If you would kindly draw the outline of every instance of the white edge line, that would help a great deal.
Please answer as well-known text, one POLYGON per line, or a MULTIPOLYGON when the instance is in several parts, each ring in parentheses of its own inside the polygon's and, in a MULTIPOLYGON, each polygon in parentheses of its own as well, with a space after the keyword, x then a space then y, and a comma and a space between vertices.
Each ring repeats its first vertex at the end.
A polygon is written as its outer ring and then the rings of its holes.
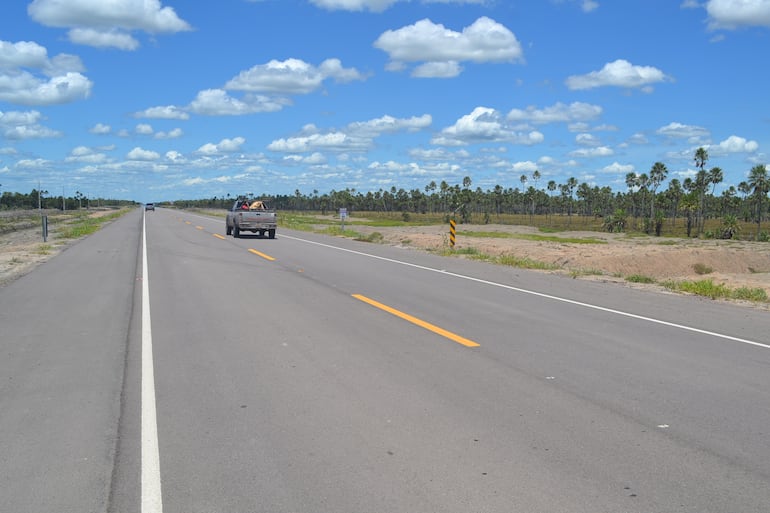
POLYGON ((423 270, 447 275, 466 280, 536 296, 551 300, 570 304, 600 311, 679 329, 733 341, 766 349, 770 349, 770 345, 741 338, 674 323, 631 313, 582 302, 529 290, 481 279, 411 263, 348 249, 290 236, 283 234, 281 237, 354 254, 423 270))
POLYGON ((151 321, 149 295, 149 280, 147 258, 146 229, 146 212, 143 216, 142 236, 143 250, 142 277, 142 352, 141 363, 142 367, 141 382, 141 513, 162 513, 162 500, 157 426, 152 343, 151 321))

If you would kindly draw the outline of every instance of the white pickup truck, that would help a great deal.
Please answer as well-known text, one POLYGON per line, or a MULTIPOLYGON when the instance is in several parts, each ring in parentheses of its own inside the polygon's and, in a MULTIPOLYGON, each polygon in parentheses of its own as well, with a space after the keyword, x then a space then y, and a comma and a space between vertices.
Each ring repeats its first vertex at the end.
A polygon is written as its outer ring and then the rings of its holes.
POLYGON ((239 238, 242 231, 249 231, 264 236, 266 232, 271 240, 275 238, 277 223, 277 217, 274 209, 270 208, 266 202, 261 200, 253 200, 241 198, 235 201, 230 211, 228 211, 226 218, 226 234, 239 238))

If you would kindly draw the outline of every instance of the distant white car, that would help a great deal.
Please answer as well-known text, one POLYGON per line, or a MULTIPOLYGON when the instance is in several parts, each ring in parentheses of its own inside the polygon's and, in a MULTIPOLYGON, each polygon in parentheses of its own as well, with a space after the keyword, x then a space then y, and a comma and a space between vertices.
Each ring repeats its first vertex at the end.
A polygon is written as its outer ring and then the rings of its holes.
POLYGON ((147 203, 145 206, 145 211, 154 211, 155 209, 154 203, 147 203))

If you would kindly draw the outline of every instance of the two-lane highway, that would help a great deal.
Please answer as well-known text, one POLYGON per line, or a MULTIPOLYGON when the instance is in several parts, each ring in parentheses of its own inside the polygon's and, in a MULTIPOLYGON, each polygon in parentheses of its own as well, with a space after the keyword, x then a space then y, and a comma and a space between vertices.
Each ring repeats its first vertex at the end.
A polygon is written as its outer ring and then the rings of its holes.
MULTIPOLYGON (((141 494, 155 494, 165 512, 603 512, 765 512, 770 501, 770 319, 767 312, 676 295, 651 293, 400 249, 283 230, 274 238, 224 236, 224 220, 158 208, 158 212, 129 214, 24 278, 0 290, 0 313, 16 309, 12 296, 39 285, 32 277, 77 259, 85 274, 100 269, 92 256, 117 243, 141 246, 143 225, 146 246, 124 250, 135 258, 135 269, 115 268, 118 278, 100 283, 119 298, 134 291, 133 313, 115 312, 114 321, 129 319, 125 337, 108 346, 112 365, 122 356, 123 371, 111 376, 101 368, 95 386, 114 392, 95 402, 100 414, 85 418, 97 446, 116 447, 92 473, 109 483, 105 509, 90 506, 79 511, 151 511, 152 500, 140 505, 141 494), (147 419, 143 357, 151 357, 158 462, 154 484, 150 459, 143 450, 142 418, 147 419), (153 321, 141 325, 142 306, 153 321), (142 346, 151 337, 152 354, 142 346)), ((32 362, 18 355, 14 337, 3 336, 4 372, 15 364, 13 378, 30 383, 40 378, 32 362)), ((21 417, 11 421, 0 417, 3 448, 17 437, 20 446, 43 443, 56 449, 66 443, 37 440, 49 433, 26 433, 21 417)), ((44 409, 46 401, 24 402, 31 392, 6 385, 0 407, 44 409)), ((54 510, 25 507, 23 488, 4 470, 1 490, 21 512, 54 510)), ((74 404, 90 391, 85 386, 51 394, 59 404, 74 404)), ((57 289, 43 308, 72 309, 57 289)), ((44 332, 35 334, 40 351, 58 347, 44 332)), ((12 313, 1 317, 12 333, 25 333, 12 313)), ((77 511, 73 505, 37 497, 36 505, 58 504, 58 511, 77 511)), ((99 295, 106 308, 127 308, 109 295, 99 295)), ((26 467, 19 449, 8 463, 26 467)), ((64 375, 55 359, 43 364, 64 375)), ((69 369, 74 383, 82 365, 69 369)), ((37 480, 42 498, 49 488, 37 480)), ((44 461, 45 450, 29 452, 44 461)))

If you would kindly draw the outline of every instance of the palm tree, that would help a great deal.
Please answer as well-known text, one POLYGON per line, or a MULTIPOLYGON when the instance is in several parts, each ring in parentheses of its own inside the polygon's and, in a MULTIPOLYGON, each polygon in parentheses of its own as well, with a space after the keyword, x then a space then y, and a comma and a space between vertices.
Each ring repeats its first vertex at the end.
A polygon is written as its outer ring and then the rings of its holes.
POLYGON ((699 200, 698 217, 698 221, 697 225, 698 229, 698 236, 702 233, 705 221, 704 217, 705 189, 709 182, 705 167, 709 157, 706 149, 700 146, 696 151, 694 157, 695 165, 699 170, 696 175, 695 184, 699 200))
MULTIPOLYGON (((667 176, 668 171, 664 163, 658 162, 657 161, 651 168, 648 181, 651 193, 651 203, 650 216, 651 222, 655 222, 655 197, 657 189, 665 179, 667 176)), ((659 232, 659 226, 655 232, 659 232)))
POLYGON ((749 176, 748 183, 757 199, 757 239, 759 241, 762 215, 762 201, 770 190, 770 176, 769 178, 766 165, 755 165, 751 170, 749 176))

